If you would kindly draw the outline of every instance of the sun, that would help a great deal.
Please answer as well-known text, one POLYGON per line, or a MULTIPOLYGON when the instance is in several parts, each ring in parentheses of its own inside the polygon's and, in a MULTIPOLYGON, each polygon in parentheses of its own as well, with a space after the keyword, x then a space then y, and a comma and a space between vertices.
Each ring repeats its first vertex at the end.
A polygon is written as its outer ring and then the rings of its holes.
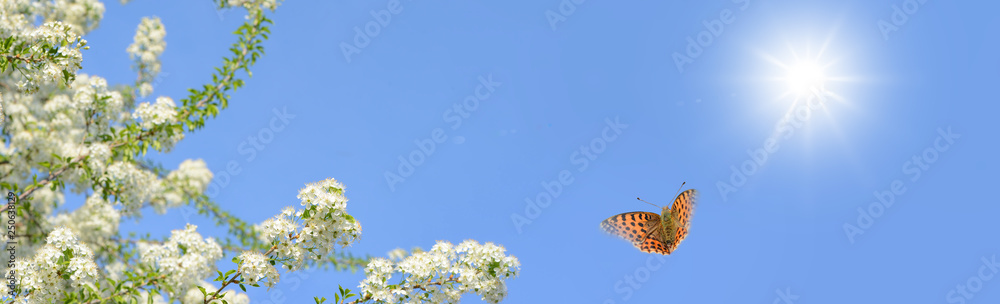
POLYGON ((831 36, 817 46, 809 42, 795 43, 788 41, 782 42, 788 50, 784 51, 761 52, 762 59, 771 64, 765 76, 779 95, 778 100, 785 101, 790 99, 793 103, 821 95, 834 94, 829 90, 841 89, 844 81, 853 81, 848 77, 840 76, 844 60, 835 54, 831 36))
POLYGON ((824 72, 825 68, 821 65, 814 61, 800 61, 787 66, 784 81, 786 81, 788 93, 797 97, 807 94, 816 90, 823 91, 825 82, 827 78, 824 72))

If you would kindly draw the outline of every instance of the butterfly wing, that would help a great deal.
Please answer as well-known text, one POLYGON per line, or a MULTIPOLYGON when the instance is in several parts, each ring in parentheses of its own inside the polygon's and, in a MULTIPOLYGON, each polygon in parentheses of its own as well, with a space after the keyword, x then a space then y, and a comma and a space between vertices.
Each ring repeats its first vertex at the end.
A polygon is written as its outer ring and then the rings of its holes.
POLYGON ((690 227, 690 220, 693 214, 694 209, 698 194, 695 189, 689 189, 679 194, 672 205, 670 215, 676 228, 670 248, 668 248, 671 253, 687 235, 690 227))
POLYGON ((677 246, 673 246, 673 240, 671 240, 666 232, 666 228, 660 223, 656 223, 651 229, 641 244, 637 245, 640 250, 647 253, 657 253, 669 256, 670 252, 677 246))
POLYGON ((660 215, 653 213, 652 212, 631 212, 619 214, 611 217, 601 222, 601 228, 606 232, 618 236, 627 240, 637 247, 640 247, 647 238, 651 231, 660 227, 660 215))

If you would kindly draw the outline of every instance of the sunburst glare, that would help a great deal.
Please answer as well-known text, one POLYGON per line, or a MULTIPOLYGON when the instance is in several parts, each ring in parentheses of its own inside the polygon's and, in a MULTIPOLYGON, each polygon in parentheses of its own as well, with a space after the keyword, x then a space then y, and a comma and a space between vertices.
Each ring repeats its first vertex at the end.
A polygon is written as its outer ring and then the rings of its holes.
POLYGON ((774 35, 784 37, 777 40, 773 47, 758 50, 757 54, 763 61, 755 77, 768 83, 765 87, 774 95, 763 97, 775 108, 763 107, 767 111, 781 111, 780 118, 772 134, 772 138, 785 138, 792 134, 799 134, 800 139, 809 142, 817 132, 826 133, 843 140, 843 133, 832 111, 851 109, 856 107, 845 99, 844 90, 851 89, 849 85, 861 80, 855 76, 847 76, 851 69, 850 63, 855 61, 850 59, 853 50, 842 48, 850 43, 836 38, 836 25, 825 38, 805 30, 795 34, 774 35))
POLYGON ((814 98, 830 99, 846 105, 846 103, 836 90, 844 89, 843 84, 857 79, 838 74, 843 72, 842 60, 836 56, 832 46, 833 35, 830 35, 819 44, 810 43, 806 41, 801 43, 792 43, 785 39, 784 50, 772 51, 761 54, 762 58, 773 65, 772 73, 766 77, 772 81, 779 95, 775 101, 788 106, 788 111, 792 111, 799 104, 814 98))
POLYGON ((779 99, 784 99, 790 97, 797 101, 817 92, 827 93, 827 83, 841 79, 828 74, 834 61, 823 57, 829 43, 828 39, 815 54, 807 44, 804 49, 788 46, 789 58, 781 60, 769 55, 765 55, 765 59, 781 68, 782 76, 774 75, 774 79, 777 80, 785 86, 779 99))
POLYGON ((787 68, 787 74, 784 79, 788 86, 788 93, 793 94, 797 97, 801 97, 805 94, 811 93, 814 89, 821 91, 824 89, 824 82, 826 77, 824 73, 824 67, 817 63, 812 61, 799 61, 787 68))

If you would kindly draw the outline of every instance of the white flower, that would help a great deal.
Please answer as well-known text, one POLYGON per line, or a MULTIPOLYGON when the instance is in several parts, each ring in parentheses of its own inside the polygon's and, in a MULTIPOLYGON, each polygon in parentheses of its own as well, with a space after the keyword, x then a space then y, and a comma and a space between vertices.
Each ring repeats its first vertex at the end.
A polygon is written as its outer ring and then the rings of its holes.
POLYGON ((165 49, 166 45, 164 39, 166 32, 161 20, 157 17, 152 18, 144 17, 137 28, 132 44, 127 48, 127 52, 134 61, 134 67, 139 71, 139 96, 144 97, 151 93, 153 88, 151 83, 161 69, 161 63, 159 58, 165 49))
POLYGON ((200 234, 195 231, 197 226, 188 224, 184 230, 173 230, 169 240, 161 245, 140 245, 141 261, 154 268, 166 275, 165 284, 173 290, 183 292, 199 282, 206 273, 211 273, 215 268, 215 262, 222 257, 221 247, 211 238, 203 239, 200 234))
POLYGON ((299 210, 289 207, 285 208, 282 213, 255 226, 261 241, 275 244, 277 259, 282 260, 285 267, 293 271, 301 268, 307 262, 306 258, 322 261, 323 257, 332 253, 337 245, 346 246, 360 239, 361 228, 360 223, 347 213, 346 208, 347 199, 343 197, 344 189, 342 185, 332 178, 322 181, 308 184, 298 194, 304 208, 299 210))
POLYGON ((343 195, 345 187, 334 179, 330 178, 323 181, 309 184, 301 190, 298 196, 304 209, 298 212, 297 217, 302 218, 304 223, 300 241, 311 246, 310 253, 323 256, 331 252, 335 245, 347 246, 360 238, 361 228, 360 224, 346 212, 346 204, 347 200, 343 195))
POLYGON ((273 11, 280 4, 280 0, 227 0, 227 4, 230 6, 242 6, 250 10, 257 9, 257 7, 268 9, 273 11))
POLYGON ((407 251, 401 248, 397 248, 387 253, 389 259, 398 261, 402 259, 407 255, 407 251))
POLYGON ((21 278, 21 285, 22 295, 28 294, 36 302, 45 302, 54 301, 60 293, 62 284, 69 284, 75 288, 93 284, 98 279, 98 271, 97 266, 93 259, 93 252, 85 245, 80 242, 70 229, 63 227, 58 227, 49 234, 43 247, 37 251, 34 257, 15 267, 21 278), (59 264, 60 259, 69 259, 68 265, 59 264), (61 273, 69 273, 69 280, 64 279, 61 273))
POLYGON ((487 302, 496 303, 502 300, 507 294, 505 280, 517 276, 520 266, 519 262, 515 257, 505 255, 504 248, 490 243, 482 244, 469 240, 455 246, 447 242, 438 242, 431 251, 414 253, 394 265, 390 260, 378 258, 373 259, 365 269, 366 277, 359 286, 363 296, 371 296, 373 300, 392 303, 417 302, 425 300, 434 303, 457 303, 463 293, 477 293, 487 302), (393 272, 399 272, 403 280, 396 289, 388 289, 393 272), (430 286, 424 282, 434 282, 430 286))
POLYGON ((161 214, 165 213, 167 208, 172 208, 181 206, 198 195, 204 192, 212 179, 213 175, 202 159, 192 160, 189 159, 182 162, 177 170, 170 172, 163 181, 163 185, 164 191, 152 198, 151 202, 156 211, 161 214))
POLYGON ((387 289, 387 281, 392 277, 393 263, 387 259, 377 258, 373 258, 368 264, 365 269, 366 277, 359 286, 362 292, 362 296, 369 293, 375 301, 389 301, 391 296, 391 291, 387 289))
MULTIPOLYGON (((176 124, 177 120, 178 111, 175 104, 171 98, 161 96, 156 99, 156 104, 151 104, 147 102, 140 103, 132 114, 132 118, 136 120, 142 120, 139 124, 143 129, 150 130, 160 126, 176 124)), ((146 142, 154 142, 153 147, 160 151, 169 152, 180 140, 184 138, 184 133, 171 128, 158 128, 152 135, 145 138, 146 142)))
POLYGON ((151 104, 147 102, 140 103, 133 114, 133 119, 142 120, 142 127, 146 129, 150 129, 158 125, 175 123, 177 112, 175 103, 168 97, 158 97, 155 104, 151 104))
POLYGON ((75 211, 69 214, 62 214, 51 221, 54 225, 67 227, 74 231, 81 239, 89 244, 96 245, 108 245, 107 240, 111 237, 117 234, 121 215, 110 203, 102 199, 99 194, 95 193, 86 199, 84 205, 75 211))
POLYGON ((248 284, 255 284, 263 279, 267 279, 266 285, 269 287, 273 287, 279 280, 279 276, 276 269, 269 263, 267 258, 262 254, 257 252, 245 251, 239 257, 241 263, 239 267, 240 271, 248 284))
POLYGON ((139 89, 139 96, 145 97, 152 93, 154 88, 151 84, 147 82, 144 82, 140 84, 139 89))
MULTIPOLYGON (((249 304, 249 299, 246 294, 241 293, 231 290, 227 290, 222 298, 223 299, 217 299, 210 302, 212 304, 221 304, 225 301, 230 304, 249 304)), ((195 287, 188 290, 182 299, 181 303, 186 304, 200 304, 204 303, 204 296, 199 289, 195 287)), ((219 289, 219 287, 207 281, 202 281, 199 285, 209 292, 213 292, 219 289)))
POLYGON ((139 168, 131 162, 124 162, 118 161, 107 167, 106 176, 113 185, 119 187, 123 190, 117 196, 118 200, 124 205, 123 212, 130 215, 135 215, 145 202, 149 201, 152 197, 162 191, 163 186, 160 180, 151 172, 146 171, 139 168))

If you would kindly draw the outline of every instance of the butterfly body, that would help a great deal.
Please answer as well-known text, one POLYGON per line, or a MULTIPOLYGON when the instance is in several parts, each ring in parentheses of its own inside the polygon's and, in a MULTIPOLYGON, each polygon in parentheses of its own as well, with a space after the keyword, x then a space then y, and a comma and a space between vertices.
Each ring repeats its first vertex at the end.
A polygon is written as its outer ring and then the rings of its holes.
POLYGON ((690 226, 690 220, 698 192, 694 189, 689 189, 679 194, 671 207, 664 206, 661 214, 639 211, 619 214, 602 221, 601 228, 605 231, 628 240, 641 251, 649 253, 659 253, 669 256, 686 237, 690 226))

